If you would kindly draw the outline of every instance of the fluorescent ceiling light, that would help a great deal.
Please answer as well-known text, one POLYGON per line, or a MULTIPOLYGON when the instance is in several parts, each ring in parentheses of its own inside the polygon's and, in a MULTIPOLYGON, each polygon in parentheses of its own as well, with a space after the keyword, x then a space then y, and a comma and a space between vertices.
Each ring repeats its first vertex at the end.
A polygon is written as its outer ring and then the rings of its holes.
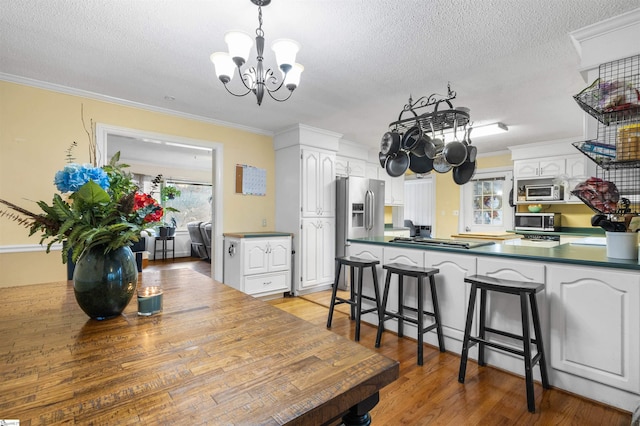
POLYGON ((469 137, 474 138, 488 136, 503 133, 508 131, 508 127, 504 123, 498 122, 490 124, 476 127, 472 127, 472 130, 469 137))

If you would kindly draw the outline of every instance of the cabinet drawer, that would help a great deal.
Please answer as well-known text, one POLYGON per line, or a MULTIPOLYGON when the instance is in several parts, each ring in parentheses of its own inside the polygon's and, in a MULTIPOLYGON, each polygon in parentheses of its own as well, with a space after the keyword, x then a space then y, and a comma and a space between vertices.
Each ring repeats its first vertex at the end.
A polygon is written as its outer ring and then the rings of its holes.
POLYGON ((260 294, 267 293, 284 292, 289 290, 290 283, 288 281, 288 275, 287 271, 282 273, 270 274, 266 274, 250 276, 244 278, 244 292, 248 294, 260 294))

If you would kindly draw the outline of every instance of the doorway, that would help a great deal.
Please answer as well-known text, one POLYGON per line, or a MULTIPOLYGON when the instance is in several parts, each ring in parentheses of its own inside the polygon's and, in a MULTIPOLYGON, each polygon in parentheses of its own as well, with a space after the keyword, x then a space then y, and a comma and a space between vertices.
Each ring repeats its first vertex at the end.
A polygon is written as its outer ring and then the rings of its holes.
POLYGON ((212 184, 212 208, 211 277, 221 282, 223 278, 223 238, 222 234, 223 214, 223 185, 222 181, 223 161, 223 145, 217 142, 187 138, 96 123, 96 141, 97 155, 99 166, 107 163, 110 157, 109 142, 120 147, 121 158, 134 157, 145 158, 150 167, 154 167, 153 158, 160 158, 155 165, 156 169, 169 166, 161 160, 162 155, 154 156, 148 156, 151 151, 160 153, 163 149, 172 152, 169 165, 179 168, 180 155, 194 150, 211 150, 211 158, 202 163, 202 158, 189 158, 189 168, 195 168, 194 164, 200 164, 212 184), (126 151, 121 150, 123 146, 127 147, 126 151), (119 143, 125 140, 125 144, 119 143))

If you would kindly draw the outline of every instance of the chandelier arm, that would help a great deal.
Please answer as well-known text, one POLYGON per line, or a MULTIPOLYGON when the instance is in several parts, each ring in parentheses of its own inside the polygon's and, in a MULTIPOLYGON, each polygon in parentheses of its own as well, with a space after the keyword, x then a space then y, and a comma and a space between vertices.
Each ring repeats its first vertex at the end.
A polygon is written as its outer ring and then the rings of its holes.
POLYGON ((231 91, 228 87, 226 83, 225 82, 224 86, 228 93, 229 93, 234 96, 238 97, 242 97, 247 95, 247 94, 251 93, 251 89, 249 89, 245 92, 241 94, 237 94, 231 91))
MULTIPOLYGON (((283 102, 287 100, 292 96, 293 92, 293 90, 289 90, 289 93, 287 97, 281 99, 274 96, 270 90, 267 90, 268 95, 274 100, 278 102, 283 102)), ((275 92, 277 91, 272 91, 275 92)))

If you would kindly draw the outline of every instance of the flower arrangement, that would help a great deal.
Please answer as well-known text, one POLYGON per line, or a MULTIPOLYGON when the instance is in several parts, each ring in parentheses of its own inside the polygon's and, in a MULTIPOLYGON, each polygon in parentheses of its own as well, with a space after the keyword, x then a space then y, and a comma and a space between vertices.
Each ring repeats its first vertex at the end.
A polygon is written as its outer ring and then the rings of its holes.
MULTIPOLYGON (((153 197, 140 191, 130 175, 125 169, 129 165, 119 164, 120 152, 116 153, 107 165, 100 167, 90 164, 79 164, 74 162, 70 154, 75 142, 68 151, 68 164, 55 175, 54 182, 57 188, 65 197, 55 193, 51 205, 41 201, 37 202, 43 213, 34 213, 1 198, 0 202, 13 211, 0 210, 0 216, 7 217, 30 229, 30 235, 41 233, 40 245, 47 240, 47 254, 54 243, 65 243, 72 251, 72 261, 76 261, 83 250, 99 246, 104 248, 105 253, 137 242, 143 230, 155 226, 163 216, 163 209, 153 197)), ((153 181, 154 187, 162 180, 159 174, 153 181)), ((63 263, 67 261, 67 253, 63 251, 62 255, 63 263)))

